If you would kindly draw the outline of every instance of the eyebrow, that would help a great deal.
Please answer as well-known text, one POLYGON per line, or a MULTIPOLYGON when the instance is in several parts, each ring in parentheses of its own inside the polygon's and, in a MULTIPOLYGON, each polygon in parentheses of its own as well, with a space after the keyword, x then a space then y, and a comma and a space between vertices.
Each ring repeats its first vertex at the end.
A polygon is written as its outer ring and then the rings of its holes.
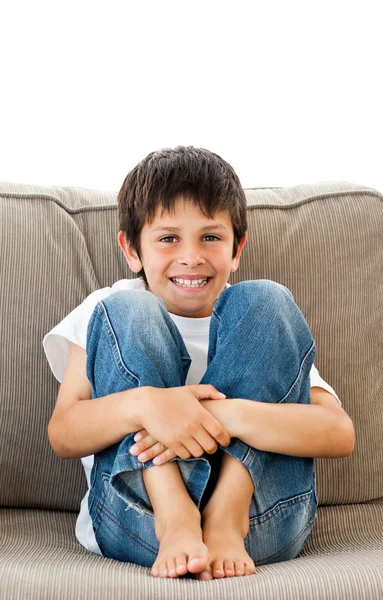
MULTIPOLYGON (((152 232, 165 231, 176 232, 181 231, 181 228, 177 227, 172 227, 168 226, 170 227, 157 227, 150 231, 152 232)), ((201 228, 200 231, 214 230, 221 229, 227 230, 226 226, 221 224, 217 224, 215 225, 211 225, 201 228)))

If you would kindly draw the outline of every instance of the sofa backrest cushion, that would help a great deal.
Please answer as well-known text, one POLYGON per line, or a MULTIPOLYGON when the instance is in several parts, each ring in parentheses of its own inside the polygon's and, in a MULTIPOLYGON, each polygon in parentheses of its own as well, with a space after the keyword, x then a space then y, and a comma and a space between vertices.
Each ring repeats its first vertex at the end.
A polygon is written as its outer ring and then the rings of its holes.
MULTIPOLYGON (((383 345, 383 196, 371 188, 345 182, 326 182, 287 188, 248 189, 248 240, 242 255, 239 269, 229 279, 232 284, 242 280, 264 278, 279 282, 291 290, 312 331, 317 347, 316 365, 321 376, 335 389, 345 410, 353 420, 356 432, 356 447, 351 456, 341 459, 315 459, 319 504, 338 504, 363 502, 383 497, 383 371, 382 367, 383 345)), ((77 188, 62 188, 0 183, 1 284, 0 289, 1 322, 0 367, 0 506, 45 508, 76 511, 87 488, 80 460, 64 460, 57 457, 49 445, 47 427, 58 394, 59 384, 52 374, 42 347, 43 336, 95 290, 112 285, 116 280, 133 277, 118 244, 117 194, 77 188)))

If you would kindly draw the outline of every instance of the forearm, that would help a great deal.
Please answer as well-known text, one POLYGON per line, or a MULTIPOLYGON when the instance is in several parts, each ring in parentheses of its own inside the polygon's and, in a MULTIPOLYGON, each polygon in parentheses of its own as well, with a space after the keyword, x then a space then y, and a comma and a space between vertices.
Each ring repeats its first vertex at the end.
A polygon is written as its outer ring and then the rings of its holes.
POLYGON ((56 454, 62 458, 80 458, 100 451, 122 440, 125 436, 142 428, 139 416, 138 406, 143 388, 132 389, 89 400, 78 400, 66 409, 58 413, 54 413, 48 426, 48 436, 52 447, 56 454))
POLYGON ((350 444, 352 424, 350 420, 325 407, 317 405, 278 404, 239 399, 239 418, 235 419, 236 425, 235 437, 237 437, 249 445, 260 450, 301 457, 339 458, 347 456, 353 451, 350 444))

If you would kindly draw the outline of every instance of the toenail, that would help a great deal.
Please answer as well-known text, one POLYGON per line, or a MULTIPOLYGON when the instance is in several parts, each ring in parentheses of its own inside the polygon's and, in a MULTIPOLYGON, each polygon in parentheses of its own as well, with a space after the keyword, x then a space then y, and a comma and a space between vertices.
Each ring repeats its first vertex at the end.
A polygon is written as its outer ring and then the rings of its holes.
POLYGON ((215 572, 217 575, 223 575, 224 573, 222 570, 218 569, 216 569, 215 572))
POLYGON ((170 574, 171 576, 176 574, 176 573, 175 569, 171 569, 169 572, 169 576, 170 574))
POLYGON ((230 570, 225 571, 228 573, 226 574, 230 574, 230 575, 234 573, 232 572, 234 571, 230 570))

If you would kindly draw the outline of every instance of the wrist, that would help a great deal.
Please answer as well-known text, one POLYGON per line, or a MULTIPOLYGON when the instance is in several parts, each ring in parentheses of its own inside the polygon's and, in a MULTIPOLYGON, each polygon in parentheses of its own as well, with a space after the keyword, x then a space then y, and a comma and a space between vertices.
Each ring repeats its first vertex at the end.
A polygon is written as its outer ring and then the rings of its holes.
POLYGON ((121 405, 122 417, 128 432, 138 431, 143 428, 143 419, 145 399, 148 397, 149 386, 142 386, 144 387, 134 388, 123 392, 121 405))
POLYGON ((232 439, 232 437, 237 437, 238 424, 237 405, 237 399, 227 399, 219 400, 208 399, 200 401, 200 404, 218 420, 232 439))

